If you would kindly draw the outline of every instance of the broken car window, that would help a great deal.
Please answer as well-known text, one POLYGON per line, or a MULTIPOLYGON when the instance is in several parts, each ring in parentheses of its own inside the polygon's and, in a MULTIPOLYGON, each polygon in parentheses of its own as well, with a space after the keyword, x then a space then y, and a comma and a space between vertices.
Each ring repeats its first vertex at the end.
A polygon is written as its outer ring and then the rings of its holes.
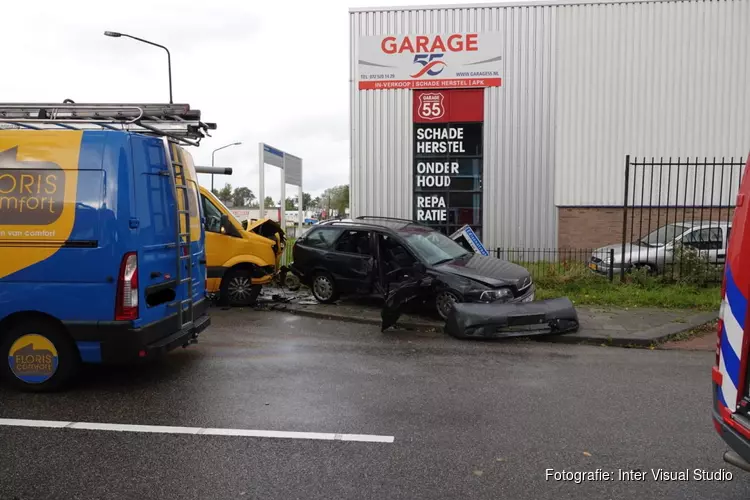
POLYGON ((337 228, 325 227, 320 227, 304 238, 305 245, 317 248, 330 248, 341 232, 341 230, 337 228))
POLYGON ((436 265, 466 256, 470 254, 467 250, 453 240, 438 231, 405 231, 404 235, 409 246, 418 256, 431 265, 436 265))
POLYGON ((370 234, 366 231, 345 231, 336 243, 335 250, 341 252, 352 253, 364 255, 371 255, 369 242, 370 234))

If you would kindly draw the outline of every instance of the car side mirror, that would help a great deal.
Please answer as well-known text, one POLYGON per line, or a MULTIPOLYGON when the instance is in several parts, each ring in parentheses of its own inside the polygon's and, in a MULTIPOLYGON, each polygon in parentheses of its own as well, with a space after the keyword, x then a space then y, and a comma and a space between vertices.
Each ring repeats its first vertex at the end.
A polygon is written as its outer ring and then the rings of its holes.
POLYGON ((230 228, 229 218, 226 214, 222 214, 220 220, 220 231, 223 235, 227 233, 229 226, 230 228))
POLYGON ((425 265, 421 262, 417 262, 413 267, 414 272, 419 275, 423 275, 426 274, 427 270, 425 265))

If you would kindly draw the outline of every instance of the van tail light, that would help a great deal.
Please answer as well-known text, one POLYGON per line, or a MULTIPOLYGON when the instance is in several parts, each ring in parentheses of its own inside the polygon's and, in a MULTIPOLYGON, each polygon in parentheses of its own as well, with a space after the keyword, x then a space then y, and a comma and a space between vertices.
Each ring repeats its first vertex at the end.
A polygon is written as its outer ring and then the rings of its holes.
POLYGON ((134 320, 138 318, 139 293, 138 280, 138 264, 137 255, 134 251, 124 254, 120 268, 118 280, 116 300, 115 320, 134 320))

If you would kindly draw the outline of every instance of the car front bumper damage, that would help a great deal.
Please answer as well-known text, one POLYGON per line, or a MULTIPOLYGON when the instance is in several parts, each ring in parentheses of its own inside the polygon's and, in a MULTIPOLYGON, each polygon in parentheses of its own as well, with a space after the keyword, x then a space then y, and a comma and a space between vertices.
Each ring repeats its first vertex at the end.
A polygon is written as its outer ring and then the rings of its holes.
POLYGON ((491 339, 572 333, 578 331, 579 323, 577 313, 571 301, 566 297, 530 302, 492 303, 487 304, 477 303, 456 303, 446 321, 445 332, 454 337, 462 339, 491 339))

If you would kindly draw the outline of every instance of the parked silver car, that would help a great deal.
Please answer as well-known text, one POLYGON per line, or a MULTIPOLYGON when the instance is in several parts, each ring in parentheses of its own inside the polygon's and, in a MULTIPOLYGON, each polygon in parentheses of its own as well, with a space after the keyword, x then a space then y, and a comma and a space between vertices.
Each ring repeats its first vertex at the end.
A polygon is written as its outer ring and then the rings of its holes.
POLYGON ((681 241, 684 246, 693 248, 710 263, 724 265, 727 245, 731 229, 731 222, 721 221, 686 221, 667 224, 657 229, 644 237, 625 245, 624 261, 622 243, 617 243, 596 249, 588 262, 589 268, 598 273, 609 274, 611 269, 612 274, 620 273, 624 263, 625 271, 639 267, 650 272, 662 272, 666 265, 673 263, 675 246, 681 241), (613 261, 610 267, 610 261, 613 256, 613 261))

